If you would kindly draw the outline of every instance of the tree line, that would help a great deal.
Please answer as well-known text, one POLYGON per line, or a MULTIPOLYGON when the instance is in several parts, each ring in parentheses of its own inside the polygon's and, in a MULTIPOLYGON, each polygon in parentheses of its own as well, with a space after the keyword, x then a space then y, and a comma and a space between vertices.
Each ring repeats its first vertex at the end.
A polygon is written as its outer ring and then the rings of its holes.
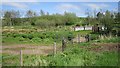
POLYGON ((92 11, 92 14, 90 11, 86 11, 86 13, 87 17, 85 18, 83 18, 77 17, 75 13, 68 12, 64 12, 64 14, 59 14, 57 13, 53 14, 49 14, 49 12, 46 13, 42 10, 41 9, 39 13, 38 13, 31 10, 26 11, 25 14, 24 14, 19 11, 12 10, 10 11, 5 11, 3 15, 2 25, 5 26, 14 26, 18 25, 16 26, 22 25, 20 26, 26 25, 39 26, 37 27, 43 28, 47 28, 60 26, 71 25, 78 25, 82 24, 82 26, 91 25, 96 25, 96 24, 100 26, 104 26, 105 31, 109 33, 109 31, 110 33, 113 29, 118 31, 120 27, 120 13, 118 12, 111 12, 107 10, 105 12, 99 11, 100 12, 92 11), (80 23, 75 23, 80 21, 82 20, 82 22, 80 23), (22 17, 23 16, 25 17, 22 17))
POLYGON ((35 12, 31 10, 29 10, 25 13, 24 17, 22 17, 23 15, 24 14, 20 13, 20 11, 10 10, 12 11, 5 11, 3 17, 2 25, 4 26, 8 26, 23 25, 27 25, 38 26, 42 28, 47 27, 51 27, 55 26, 56 27, 57 26, 70 25, 74 24, 77 20, 78 19, 75 13, 66 12, 65 11, 63 15, 61 14, 55 13, 57 14, 51 14, 51 16, 48 12, 46 13, 42 10, 41 9, 38 15, 36 12, 35 12))
POLYGON ((120 31, 120 13, 118 12, 111 12, 107 10, 104 12, 101 11, 97 12, 93 11, 92 15, 90 12, 85 13, 87 14, 86 22, 87 21, 88 22, 83 24, 88 25, 90 24, 95 25, 100 27, 104 27, 104 33, 108 34, 113 32, 114 33, 113 31, 115 31, 118 35, 120 31))

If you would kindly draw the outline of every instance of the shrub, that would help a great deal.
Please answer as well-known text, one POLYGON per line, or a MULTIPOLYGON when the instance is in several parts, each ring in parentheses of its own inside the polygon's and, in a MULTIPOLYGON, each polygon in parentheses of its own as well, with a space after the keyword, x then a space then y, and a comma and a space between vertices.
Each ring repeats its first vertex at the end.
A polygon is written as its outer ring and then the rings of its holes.
POLYGON ((39 43, 43 40, 39 39, 41 38, 36 37, 32 38, 32 41, 36 43, 39 43))
POLYGON ((85 66, 93 65, 95 62, 95 55, 96 57, 95 53, 94 56, 92 52, 89 52, 83 49, 78 48, 80 47, 74 46, 76 47, 70 47, 68 48, 62 53, 57 54, 53 56, 50 56, 46 57, 46 60, 48 60, 48 65, 51 66, 72 66, 70 65, 75 66, 80 66, 87 65, 85 66))
POLYGON ((27 38, 27 34, 23 34, 22 36, 23 38, 27 38))
POLYGON ((91 40, 95 40, 99 38, 99 35, 97 34, 93 34, 89 35, 89 36, 91 40))
POLYGON ((73 33, 69 32, 68 36, 68 40, 71 41, 74 37, 73 33))
POLYGON ((22 38, 19 38, 19 41, 24 41, 26 39, 22 38))
POLYGON ((26 36, 31 40, 33 37, 33 35, 29 34, 26 36))

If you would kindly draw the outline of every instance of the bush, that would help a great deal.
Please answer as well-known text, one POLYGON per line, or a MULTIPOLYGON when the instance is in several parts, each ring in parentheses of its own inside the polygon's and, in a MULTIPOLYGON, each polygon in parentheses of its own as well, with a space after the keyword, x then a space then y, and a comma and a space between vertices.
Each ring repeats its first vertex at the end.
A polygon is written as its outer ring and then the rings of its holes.
POLYGON ((32 37, 32 41, 36 43, 39 43, 43 41, 39 38, 38 37, 34 37, 33 39, 32 37))
POLYGON ((74 38, 73 33, 69 32, 68 37, 69 42, 70 41, 74 38))
POLYGON ((24 38, 19 38, 19 41, 24 41, 26 39, 24 38))
POLYGON ((34 36, 33 34, 17 34, 18 36, 16 37, 27 38, 31 40, 34 36))
POLYGON ((48 65, 51 66, 72 66, 70 65, 75 66, 82 66, 87 65, 85 66, 93 65, 95 62, 95 55, 96 57, 95 53, 94 56, 92 52, 89 52, 83 49, 80 49, 80 48, 76 46, 77 47, 70 47, 66 49, 63 53, 56 54, 55 56, 50 56, 46 57, 46 60, 48 60, 48 65))
POLYGON ((100 37, 99 36, 98 34, 92 34, 90 35, 89 35, 91 40, 96 40, 100 37))
POLYGON ((70 26, 68 25, 73 25, 75 23, 71 22, 66 22, 65 25, 70 26))
POLYGON ((33 35, 29 34, 26 36, 31 40, 33 37, 33 35))
POLYGON ((22 37, 24 38, 28 38, 27 35, 28 34, 23 34, 22 37))

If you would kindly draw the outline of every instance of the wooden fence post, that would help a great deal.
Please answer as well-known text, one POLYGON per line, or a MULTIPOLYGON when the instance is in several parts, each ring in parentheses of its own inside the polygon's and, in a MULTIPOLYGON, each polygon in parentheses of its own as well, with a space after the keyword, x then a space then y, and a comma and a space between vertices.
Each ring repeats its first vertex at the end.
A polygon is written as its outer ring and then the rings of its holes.
POLYGON ((62 50, 63 52, 66 47, 66 43, 64 38, 63 36, 62 43, 62 50))
POLYGON ((20 50, 20 65, 23 66, 23 61, 22 50, 20 50))
POLYGON ((90 41, 89 37, 90 38, 88 34, 85 36, 86 42, 89 42, 90 41))
POLYGON ((78 45, 80 42, 80 35, 78 33, 78 45))
POLYGON ((85 36, 85 40, 87 43, 87 36, 85 34, 84 38, 85 36))
POLYGON ((54 42, 53 51, 55 56, 56 52, 56 42, 54 42))
POLYGON ((71 39, 71 44, 73 44, 73 39, 71 39))
POLYGON ((105 36, 101 35, 100 39, 104 39, 104 37, 105 36))

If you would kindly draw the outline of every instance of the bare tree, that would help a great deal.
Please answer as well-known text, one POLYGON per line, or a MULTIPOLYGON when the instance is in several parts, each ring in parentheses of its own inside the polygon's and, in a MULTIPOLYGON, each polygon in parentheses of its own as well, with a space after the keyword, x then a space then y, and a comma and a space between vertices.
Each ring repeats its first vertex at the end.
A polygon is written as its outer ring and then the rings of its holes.
POLYGON ((40 15, 42 16, 46 15, 45 14, 43 10, 40 10, 40 15))

